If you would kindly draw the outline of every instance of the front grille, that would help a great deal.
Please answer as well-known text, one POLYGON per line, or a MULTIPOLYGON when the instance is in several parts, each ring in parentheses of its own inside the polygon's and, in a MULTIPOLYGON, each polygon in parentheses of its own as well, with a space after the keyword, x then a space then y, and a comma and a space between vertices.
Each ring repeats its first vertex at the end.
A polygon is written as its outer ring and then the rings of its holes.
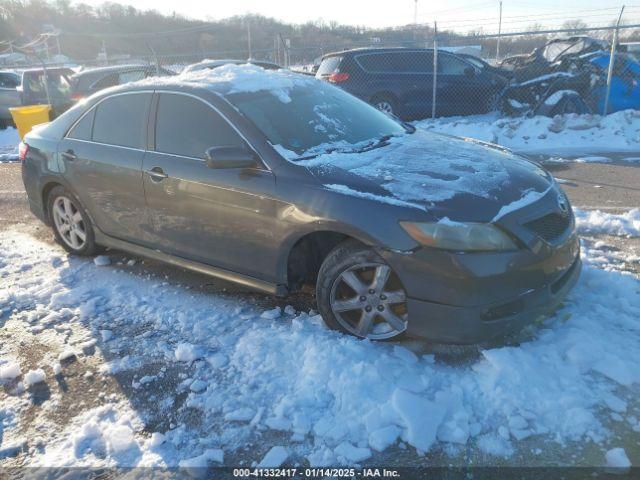
POLYGON ((524 224, 524 226, 543 239, 547 241, 553 241, 558 238, 569 228, 571 221, 571 214, 564 215, 554 212, 524 224))

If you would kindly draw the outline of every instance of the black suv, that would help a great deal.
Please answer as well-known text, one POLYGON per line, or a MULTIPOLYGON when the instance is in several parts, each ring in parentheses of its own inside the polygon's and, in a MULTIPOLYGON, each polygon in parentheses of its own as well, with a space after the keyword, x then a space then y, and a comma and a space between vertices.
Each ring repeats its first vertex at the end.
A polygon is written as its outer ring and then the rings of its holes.
MULTIPOLYGON (((324 56, 315 76, 333 83, 382 110, 406 120, 423 118, 431 116, 434 78, 434 49, 385 48, 381 49, 360 49, 328 54, 324 56)), ((479 67, 465 58, 449 52, 438 50, 436 84, 436 114, 440 116, 484 113, 496 107, 496 100, 508 81, 505 77, 487 69, 479 67)))

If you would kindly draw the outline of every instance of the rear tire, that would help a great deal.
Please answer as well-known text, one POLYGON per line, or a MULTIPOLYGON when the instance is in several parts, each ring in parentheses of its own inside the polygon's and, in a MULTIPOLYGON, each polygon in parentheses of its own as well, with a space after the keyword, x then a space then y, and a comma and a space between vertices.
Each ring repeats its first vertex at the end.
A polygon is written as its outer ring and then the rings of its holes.
POLYGON ((374 250, 355 241, 349 240, 340 244, 326 257, 319 271, 316 292, 319 311, 328 327, 360 338, 367 338, 373 340, 396 340, 404 334, 408 326, 407 300, 405 290, 396 274, 374 250))
POLYGON ((385 94, 377 94, 371 99, 370 103, 379 110, 392 115, 397 116, 397 103, 395 99, 391 95, 385 94))
POLYGON ((69 191, 60 185, 52 189, 47 198, 47 210, 50 222, 57 242, 71 254, 82 256, 91 256, 101 250, 95 242, 95 233, 90 218, 76 197, 69 191))

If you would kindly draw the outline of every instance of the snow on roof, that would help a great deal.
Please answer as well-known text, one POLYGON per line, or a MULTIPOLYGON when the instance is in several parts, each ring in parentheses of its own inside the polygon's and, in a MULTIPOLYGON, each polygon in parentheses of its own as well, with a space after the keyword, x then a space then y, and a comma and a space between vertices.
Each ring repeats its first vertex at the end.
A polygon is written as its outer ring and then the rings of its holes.
POLYGON ((152 85, 161 85, 178 82, 225 90, 225 93, 259 92, 263 91, 270 92, 284 103, 290 103, 289 92, 296 86, 308 85, 312 82, 318 82, 315 78, 285 70, 267 70, 253 64, 226 64, 213 69, 208 69, 185 72, 177 76, 168 78, 153 78, 142 80, 137 84, 152 85))

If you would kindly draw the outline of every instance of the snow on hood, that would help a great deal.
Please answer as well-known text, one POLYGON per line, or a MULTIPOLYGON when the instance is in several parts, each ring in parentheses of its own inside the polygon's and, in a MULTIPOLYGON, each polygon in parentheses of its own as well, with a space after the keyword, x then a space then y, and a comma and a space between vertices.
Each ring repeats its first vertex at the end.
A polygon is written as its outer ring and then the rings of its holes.
POLYGON ((551 183, 546 172, 532 163, 514 155, 505 150, 484 145, 469 139, 459 139, 418 130, 414 133, 392 138, 386 146, 361 153, 332 152, 307 160, 302 160, 296 163, 307 167, 328 187, 336 191, 336 169, 346 172, 343 193, 348 193, 349 189, 363 194, 372 193, 387 203, 393 203, 397 201, 428 206, 462 195, 476 199, 483 199, 495 205, 493 215, 503 206, 518 200, 532 192, 543 193, 547 191, 551 183), (366 179, 373 185, 370 192, 362 192, 362 184, 354 186, 352 180, 354 176, 366 179))
POLYGON ((284 103, 290 103, 289 93, 294 87, 305 85, 318 80, 314 78, 286 70, 266 70, 259 66, 250 64, 226 64, 215 68, 184 72, 175 77, 163 77, 144 80, 140 83, 155 85, 169 83, 174 84, 176 80, 204 87, 214 86, 223 87, 227 93, 244 93, 264 91, 270 92, 284 103))

